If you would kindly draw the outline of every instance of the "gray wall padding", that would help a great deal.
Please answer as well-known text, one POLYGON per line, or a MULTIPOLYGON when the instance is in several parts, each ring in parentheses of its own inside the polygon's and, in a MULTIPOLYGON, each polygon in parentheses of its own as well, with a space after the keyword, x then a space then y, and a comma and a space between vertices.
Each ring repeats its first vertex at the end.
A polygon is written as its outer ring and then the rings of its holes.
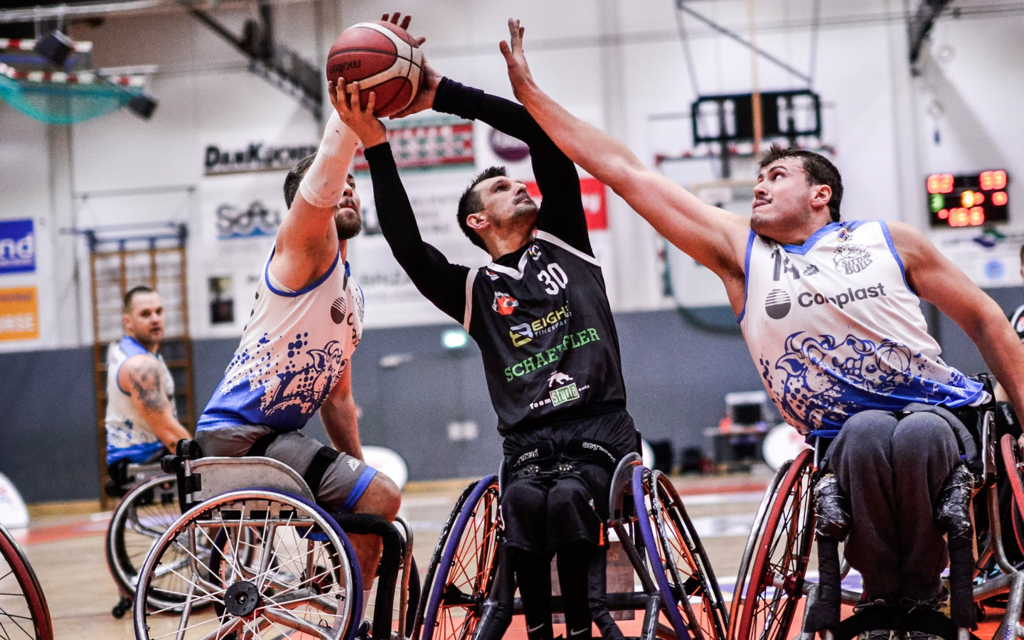
MULTIPOLYGON (((478 476, 497 471, 502 443, 495 429, 496 418, 490 404, 478 349, 472 343, 462 351, 446 351, 441 345, 441 333, 454 325, 367 330, 353 360, 353 394, 362 411, 360 423, 362 442, 392 448, 406 459, 411 480, 478 476), (476 422, 479 436, 471 440, 450 441, 448 433, 449 422, 476 422), (382 368, 382 357, 404 354, 407 359, 396 367, 382 368)), ((94 420, 95 412, 91 348, 0 354, 0 371, 4 371, 0 396, 0 471, 11 478, 27 502, 97 498, 99 494, 94 420)), ((702 430, 715 426, 724 414, 724 393, 763 389, 742 337, 707 333, 690 327, 675 311, 623 313, 616 316, 630 411, 647 440, 671 440, 676 454, 684 447, 702 447, 710 453, 711 443, 702 430)), ((237 339, 195 341, 193 353, 197 412, 202 410, 212 394, 236 346, 237 339)), ((947 362, 969 374, 985 370, 982 359, 964 333, 950 320, 941 316, 937 327, 947 362)), ((989 292, 1008 314, 1024 300, 1024 288, 1001 288, 989 292)), ((322 424, 314 417, 304 432, 326 442, 322 424)), ((732 317, 725 308, 713 317, 715 321, 732 317)))

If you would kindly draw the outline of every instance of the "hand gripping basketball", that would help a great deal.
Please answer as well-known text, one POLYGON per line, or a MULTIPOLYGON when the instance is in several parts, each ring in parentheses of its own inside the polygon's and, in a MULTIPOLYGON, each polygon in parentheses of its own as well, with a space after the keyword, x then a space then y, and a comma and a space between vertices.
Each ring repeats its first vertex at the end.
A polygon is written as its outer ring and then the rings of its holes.
POLYGON ((422 84, 424 60, 419 46, 424 39, 413 38, 405 29, 410 21, 409 15, 398 25, 402 14, 395 13, 390 21, 384 20, 356 24, 343 32, 331 48, 327 63, 327 78, 330 83, 336 83, 341 76, 348 82, 358 81, 362 90, 361 106, 366 109, 371 91, 376 95, 374 114, 380 117, 391 115, 403 110, 413 101, 422 84))

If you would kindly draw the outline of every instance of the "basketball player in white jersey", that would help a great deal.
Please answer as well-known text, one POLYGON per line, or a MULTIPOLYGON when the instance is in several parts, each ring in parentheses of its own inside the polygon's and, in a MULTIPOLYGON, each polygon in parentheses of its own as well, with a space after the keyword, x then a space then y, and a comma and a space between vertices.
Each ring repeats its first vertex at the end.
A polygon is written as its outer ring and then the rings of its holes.
MULTIPOLYGON (((357 423, 357 409, 351 393, 351 358, 362 334, 363 294, 351 276, 347 258, 347 242, 361 230, 361 203, 348 170, 359 141, 332 110, 318 153, 299 162, 286 178, 284 188, 287 210, 257 289, 255 304, 239 345, 219 385, 197 425, 196 439, 206 456, 267 456, 286 463, 302 475, 319 502, 332 512, 373 514, 392 522, 399 511, 400 494, 394 482, 363 463, 357 423), (299 432, 317 410, 334 448, 327 447, 299 432)), ((372 583, 381 552, 380 539, 367 535, 352 535, 367 595, 372 583)))
POLYGON ((106 460, 116 493, 126 488, 118 485, 125 482, 127 464, 153 461, 174 448, 177 441, 191 436, 177 419, 174 401, 174 380, 162 357, 158 352, 165 332, 164 311, 160 295, 149 287, 139 286, 128 291, 123 300, 123 320, 124 336, 120 341, 111 343, 108 349, 106 387, 108 402, 105 415, 107 438, 106 460))
POLYGON ((500 43, 515 95, 556 144, 575 162, 611 188, 668 240, 720 277, 764 384, 787 421, 805 433, 841 430, 829 449, 829 464, 850 502, 854 526, 847 539, 846 558, 861 572, 868 599, 925 603, 942 596, 941 574, 947 550, 931 511, 939 490, 961 459, 950 411, 979 402, 985 394, 978 383, 941 361, 938 345, 928 332, 918 301, 928 300, 965 330, 1007 392, 1019 416, 1024 403, 1024 348, 997 304, 933 246, 922 233, 903 223, 839 221, 842 183, 838 172, 827 159, 811 152, 773 147, 761 161, 750 218, 711 206, 642 163, 625 145, 568 113, 535 85, 522 48, 523 31, 516 20, 509 20, 510 42, 500 43))

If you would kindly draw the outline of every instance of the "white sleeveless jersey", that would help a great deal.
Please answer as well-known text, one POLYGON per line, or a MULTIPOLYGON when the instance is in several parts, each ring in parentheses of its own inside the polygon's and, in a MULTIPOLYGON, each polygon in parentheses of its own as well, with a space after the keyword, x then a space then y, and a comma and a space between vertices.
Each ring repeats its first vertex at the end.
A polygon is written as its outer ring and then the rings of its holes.
POLYGON ((361 338, 364 300, 361 290, 351 278, 348 263, 341 263, 340 252, 329 270, 313 284, 298 291, 291 291, 281 286, 269 272, 269 257, 258 287, 253 310, 238 347, 226 370, 225 375, 197 424, 198 431, 245 424, 258 424, 284 431, 301 429, 323 403, 344 372, 361 338))
POLYGON ((161 364, 163 388, 174 408, 174 380, 162 357, 149 353, 136 339, 126 336, 118 342, 110 343, 107 353, 107 404, 105 416, 107 439, 107 464, 126 458, 133 462, 144 462, 160 451, 163 445, 139 413, 131 399, 130 390, 121 388, 118 379, 119 369, 129 358, 139 355, 156 359, 161 364))
POLYGON ((929 335, 917 295, 908 286, 901 261, 884 222, 847 222, 830 224, 813 234, 802 246, 782 245, 751 232, 746 255, 746 300, 739 321, 759 374, 786 421, 804 433, 822 429, 839 429, 850 415, 867 409, 900 410, 912 401, 955 408, 974 402, 983 395, 982 385, 941 361, 939 344, 929 335))

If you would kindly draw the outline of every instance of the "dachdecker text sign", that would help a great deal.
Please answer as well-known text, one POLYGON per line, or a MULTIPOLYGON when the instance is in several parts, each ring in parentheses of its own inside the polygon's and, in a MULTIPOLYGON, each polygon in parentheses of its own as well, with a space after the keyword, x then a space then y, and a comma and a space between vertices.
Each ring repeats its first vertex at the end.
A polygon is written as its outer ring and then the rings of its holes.
POLYGON ((19 220, 6 220, 0 221, 0 275, 14 273, 35 272, 35 248, 33 222, 30 218, 19 220))

